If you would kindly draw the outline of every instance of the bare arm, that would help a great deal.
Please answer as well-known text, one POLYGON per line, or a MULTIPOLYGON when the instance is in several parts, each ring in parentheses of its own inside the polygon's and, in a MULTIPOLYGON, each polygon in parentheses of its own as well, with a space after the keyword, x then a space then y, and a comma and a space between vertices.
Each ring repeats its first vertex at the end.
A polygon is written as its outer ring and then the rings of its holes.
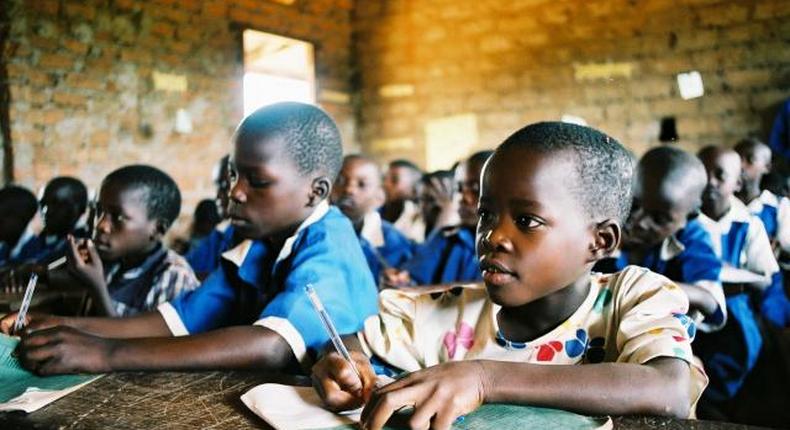
POLYGON ((131 370, 199 370, 222 369, 252 369, 281 370, 296 361, 288 343, 275 332, 267 328, 256 326, 237 326, 191 336, 160 338, 108 339, 89 335, 69 327, 57 327, 33 332, 23 337, 17 351, 23 366, 40 374, 52 374, 82 372, 101 372, 131 370))
MULTIPOLYGON (((75 328, 88 334, 108 338, 164 337, 172 335, 162 316, 159 312, 153 311, 126 318, 117 318, 99 317, 95 318, 75 317, 65 317, 46 315, 29 315, 26 324, 26 328, 31 331, 42 330, 59 326, 65 326, 75 328)), ((16 312, 3 317, 0 321, 0 331, 6 334, 12 334, 13 325, 16 318, 16 312)))

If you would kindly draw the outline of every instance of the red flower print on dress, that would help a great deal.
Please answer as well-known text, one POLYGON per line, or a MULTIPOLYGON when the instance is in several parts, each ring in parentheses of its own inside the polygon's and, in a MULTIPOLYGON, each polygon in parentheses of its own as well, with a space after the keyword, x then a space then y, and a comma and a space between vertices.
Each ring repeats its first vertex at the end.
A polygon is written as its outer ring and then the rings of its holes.
POLYGON ((562 343, 558 341, 551 341, 547 343, 540 345, 537 356, 537 361, 552 361, 554 357, 556 352, 562 351, 563 347, 562 343))

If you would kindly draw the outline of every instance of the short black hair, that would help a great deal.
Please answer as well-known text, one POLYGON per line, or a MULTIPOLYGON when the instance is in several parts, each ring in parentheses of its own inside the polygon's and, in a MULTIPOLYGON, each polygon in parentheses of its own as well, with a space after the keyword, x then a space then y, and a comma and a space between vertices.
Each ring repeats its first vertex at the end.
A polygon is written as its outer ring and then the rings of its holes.
POLYGON ((61 190, 65 190, 67 193, 69 201, 73 203, 77 209, 77 213, 81 214, 86 210, 88 201, 88 193, 87 188, 83 182, 76 178, 67 176, 61 176, 51 179, 46 185, 44 191, 44 196, 50 193, 55 193, 61 190))
POLYGON ((422 175, 421 182, 424 184, 429 184, 432 179, 436 178, 442 180, 447 179, 454 180, 454 172, 451 170, 437 170, 435 171, 426 173, 422 175))
POLYGON ((495 150, 482 150, 484 151, 479 151, 472 154, 466 161, 469 163, 480 164, 481 166, 494 154, 495 150))
POLYGON ((342 164, 342 145, 340 133, 335 123, 329 115, 321 109, 313 105, 296 102, 282 102, 260 108, 242 120, 235 133, 235 140, 257 141, 278 137, 284 140, 287 154, 295 163, 300 174, 306 177, 318 173, 326 174, 332 182, 336 179, 342 164))
MULTIPOLYGON (((768 156, 768 162, 772 154, 771 148, 761 140, 755 137, 748 137, 741 140, 732 148, 741 156, 742 160, 745 160, 748 158, 758 150, 762 150, 766 152, 768 156)), ((751 160, 747 160, 747 161, 751 162, 751 160)))
MULTIPOLYGON (((496 155, 511 149, 531 150, 543 153, 567 153, 572 156, 576 175, 573 191, 586 211, 588 216, 594 219, 612 218, 624 223, 629 214, 631 206, 634 165, 634 156, 615 139, 593 128, 560 122, 538 122, 524 127, 507 138, 496 150, 496 155)), ((511 174, 518 175, 518 171, 511 174)))
POLYGON ((682 192, 683 196, 691 206, 692 211, 697 211, 701 204, 701 195, 707 183, 707 175, 705 167, 698 157, 678 148, 666 146, 660 146, 650 150, 643 155, 638 164, 638 177, 648 174, 661 178, 663 184, 671 189, 682 192))
POLYGON ((29 222, 35 215, 38 209, 38 202, 33 192, 26 188, 16 185, 10 184, 0 188, 0 228, 2 235, 0 241, 7 241, 9 245, 13 246, 15 241, 17 241, 24 231, 29 222))
POLYGON ((416 164, 409 160, 403 159, 397 159, 392 161, 387 165, 391 168, 400 167, 409 169, 421 174, 424 173, 416 164))
POLYGON ((149 219, 157 220, 165 231, 170 227, 180 214, 181 204, 181 194, 175 181, 167 174, 161 170, 149 165, 129 165, 120 168, 107 175, 102 182, 102 186, 115 185, 122 189, 129 190, 143 190, 145 194, 144 199, 149 219))

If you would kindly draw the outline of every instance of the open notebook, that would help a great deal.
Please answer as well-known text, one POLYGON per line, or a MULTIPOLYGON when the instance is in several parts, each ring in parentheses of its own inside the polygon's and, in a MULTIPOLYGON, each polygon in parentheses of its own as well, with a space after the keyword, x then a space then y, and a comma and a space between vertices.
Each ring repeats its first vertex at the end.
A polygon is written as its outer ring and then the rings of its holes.
MULTIPOLYGON (((320 398, 312 387, 304 387, 275 384, 263 384, 253 388, 241 397, 242 401, 255 413, 276 429, 280 430, 309 429, 357 429, 356 424, 359 420, 359 411, 343 415, 333 413, 322 408, 320 398)), ((523 406, 496 404, 489 404, 481 407, 452 427, 459 429, 501 429, 532 428, 544 430, 561 429, 612 429, 612 420, 608 417, 592 418, 560 410, 523 406)))
POLYGON ((102 375, 66 375, 43 377, 36 376, 21 367, 18 361, 12 354, 18 343, 18 338, 0 334, 0 411, 15 410, 23 410, 28 413, 36 410, 78 389, 96 379, 102 375))

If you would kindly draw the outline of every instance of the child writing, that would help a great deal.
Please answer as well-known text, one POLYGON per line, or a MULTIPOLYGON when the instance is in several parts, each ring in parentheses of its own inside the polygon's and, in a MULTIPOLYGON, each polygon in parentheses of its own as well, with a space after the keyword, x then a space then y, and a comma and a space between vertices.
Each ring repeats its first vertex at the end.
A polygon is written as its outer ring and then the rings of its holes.
POLYGON ((617 257, 603 259, 597 263, 594 270, 609 273, 620 271, 630 264, 642 266, 666 276, 677 283, 689 296, 690 307, 700 312, 705 318, 698 328, 708 331, 720 328, 724 323, 726 312, 725 299, 719 279, 722 263, 714 252, 709 234, 696 219, 700 211, 702 191, 707 184, 707 175, 704 167, 697 157, 679 149, 670 147, 657 147, 645 153, 638 163, 635 179, 633 202, 630 215, 624 227, 622 243, 617 257))
POLYGON ((737 395, 746 377, 753 368, 762 348, 762 338, 750 300, 750 293, 764 289, 768 284, 780 281, 779 269, 763 224, 758 218, 750 214, 744 204, 733 195, 741 185, 741 159, 735 151, 717 146, 710 146, 702 149, 698 154, 708 173, 708 181, 702 196, 702 214, 698 219, 710 235, 714 250, 725 266, 747 270, 765 278, 767 282, 747 284, 730 282, 722 276, 728 317, 724 327, 716 333, 702 333, 695 343, 695 351, 703 362, 710 379, 710 385, 704 395, 701 411, 716 411, 724 413, 725 403, 737 395))
POLYGON ((88 286, 101 314, 109 316, 129 316, 152 310, 182 293, 196 288, 200 285, 191 268, 182 257, 162 244, 162 238, 180 213, 181 201, 180 191, 171 177, 157 168, 145 165, 129 165, 113 171, 103 181, 99 190, 93 239, 78 240, 69 236, 69 270, 88 286))
POLYGON ((337 353, 328 353, 313 369, 314 384, 329 407, 341 410, 367 401, 361 417, 362 428, 380 429, 395 410, 409 404, 415 408, 408 424, 413 428, 448 429, 456 418, 490 402, 516 403, 570 409, 592 414, 651 414, 687 417, 705 386, 705 375, 690 363, 693 323, 684 315, 689 304, 683 291, 666 278, 634 265, 612 276, 590 272, 594 263, 617 248, 630 206, 633 162, 629 153, 613 139, 590 128, 561 123, 539 123, 525 127, 506 139, 488 162, 482 177, 477 243, 485 288, 464 288, 460 294, 447 293, 434 299, 431 294, 390 290, 380 293, 381 314, 369 319, 359 337, 347 337, 362 381, 337 353), (364 350, 395 366, 413 373, 374 391, 372 370, 364 350))
MULTIPOLYGON (((158 307, 157 311, 122 319, 31 317, 16 352, 22 365, 40 374, 129 370, 182 370, 215 369, 297 370, 297 364, 308 365, 315 351, 329 339, 303 288, 311 282, 341 334, 359 331, 366 317, 376 313, 377 290, 349 220, 335 208, 330 208, 326 201, 343 158, 340 134, 333 120, 319 108, 301 103, 278 103, 259 109, 243 120, 233 136, 228 214, 239 234, 250 239, 225 253, 221 267, 212 273, 200 287, 158 307)), ((0 327, 5 334, 11 330, 15 314, 0 320, 0 327)))
POLYGON ((481 278, 475 250, 474 228, 477 222, 477 211, 480 177, 483 165, 491 155, 493 151, 482 151, 474 154, 457 167, 455 181, 457 189, 458 209, 461 224, 457 226, 447 227, 435 232, 422 244, 415 248, 414 256, 397 270, 386 270, 384 276, 384 285, 401 286, 412 284, 423 285, 457 282, 477 281, 481 278))
POLYGON ((402 234, 389 222, 382 220, 377 210, 383 199, 383 192, 381 184, 381 172, 374 161, 361 155, 350 155, 345 157, 332 193, 332 201, 351 221, 357 234, 370 269, 375 280, 379 279, 381 271, 389 267, 397 267, 411 257, 411 245, 407 238, 402 234))

